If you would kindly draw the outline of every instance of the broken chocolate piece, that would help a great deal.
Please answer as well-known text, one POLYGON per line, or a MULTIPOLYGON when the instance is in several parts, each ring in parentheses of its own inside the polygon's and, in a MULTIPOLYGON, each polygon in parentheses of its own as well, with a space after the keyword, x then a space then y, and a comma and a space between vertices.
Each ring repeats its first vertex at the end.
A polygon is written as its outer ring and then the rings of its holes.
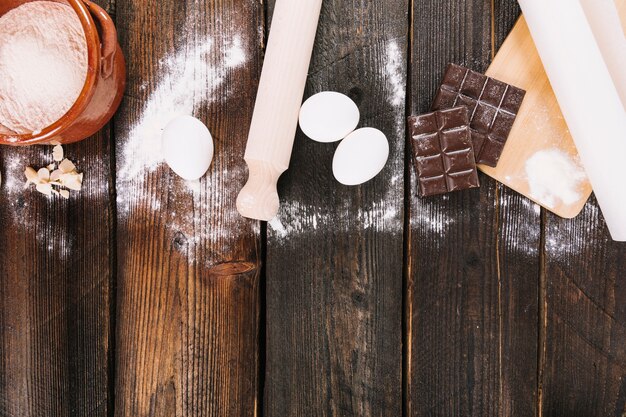
POLYGON ((449 64, 446 70, 442 84, 432 106, 432 110, 443 110, 462 105, 467 107, 469 112, 471 135, 477 163, 495 167, 499 160, 526 92, 518 88, 455 64, 449 64))
POLYGON ((455 108, 422 115, 409 117, 409 127, 411 134, 411 141, 418 174, 419 196, 427 196, 441 194, 453 191, 479 187, 479 181, 469 127, 469 114, 466 107, 461 106, 455 108))

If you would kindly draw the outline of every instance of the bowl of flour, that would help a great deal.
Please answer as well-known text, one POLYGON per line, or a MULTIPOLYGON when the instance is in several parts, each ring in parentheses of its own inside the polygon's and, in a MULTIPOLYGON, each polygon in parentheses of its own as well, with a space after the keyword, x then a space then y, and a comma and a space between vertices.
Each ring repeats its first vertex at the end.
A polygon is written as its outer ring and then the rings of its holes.
POLYGON ((0 144, 25 145, 54 142, 69 143, 85 139, 100 130, 110 119, 120 103, 125 85, 125 62, 119 46, 113 22, 103 9, 88 1, 23 1, 9 0, 7 4, 0 5, 0 144))

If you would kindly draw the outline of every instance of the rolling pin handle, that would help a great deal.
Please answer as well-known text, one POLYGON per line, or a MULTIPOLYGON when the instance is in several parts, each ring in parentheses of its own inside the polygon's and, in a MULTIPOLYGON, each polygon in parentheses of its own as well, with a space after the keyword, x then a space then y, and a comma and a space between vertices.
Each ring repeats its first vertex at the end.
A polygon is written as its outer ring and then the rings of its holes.
POLYGON ((269 162, 257 160, 246 160, 249 170, 249 180, 239 194, 236 203, 237 209, 242 216, 252 219, 266 221, 270 221, 277 215, 279 208, 279 198, 277 190, 277 181, 283 171, 279 171, 269 162))

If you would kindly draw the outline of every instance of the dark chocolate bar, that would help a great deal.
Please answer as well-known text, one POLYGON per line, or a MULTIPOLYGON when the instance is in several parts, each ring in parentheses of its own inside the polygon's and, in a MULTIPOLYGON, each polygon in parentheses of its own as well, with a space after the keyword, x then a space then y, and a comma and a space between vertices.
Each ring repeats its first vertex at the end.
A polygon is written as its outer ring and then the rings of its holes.
POLYGON ((455 108, 417 116, 409 116, 409 128, 411 133, 413 150, 418 174, 419 196, 427 196, 441 194, 453 191, 479 187, 479 182, 469 126, 469 113, 465 106, 455 108))
POLYGON ((471 134, 477 163, 495 167, 499 160, 526 92, 518 88, 455 64, 448 64, 442 84, 432 106, 432 110, 442 110, 464 105, 469 109, 471 134))

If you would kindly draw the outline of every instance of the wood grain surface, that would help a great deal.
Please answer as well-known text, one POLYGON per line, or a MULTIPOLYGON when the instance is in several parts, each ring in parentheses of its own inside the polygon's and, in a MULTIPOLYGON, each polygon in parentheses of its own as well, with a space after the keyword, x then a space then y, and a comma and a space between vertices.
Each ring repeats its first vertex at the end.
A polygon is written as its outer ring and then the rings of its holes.
POLYGON ((543 307, 541 319, 543 336, 541 348, 543 352, 541 380, 541 415, 556 416, 622 416, 626 414, 626 294, 626 249, 623 244, 612 242, 596 201, 594 197, 578 218, 571 220, 564 220, 550 214, 546 215, 545 244, 545 270, 542 276, 542 295, 543 307))
POLYGON ((331 165, 336 144, 319 144, 298 133, 290 169, 280 181, 279 191, 283 202, 277 219, 269 224, 267 243, 267 356, 265 386, 265 415, 269 417, 298 416, 399 416, 402 409, 402 342, 401 338, 404 142, 405 97, 408 3, 403 0, 379 2, 349 2, 326 0, 323 5, 306 95, 325 90, 339 91, 352 97, 361 109, 361 125, 383 130, 390 142, 391 156, 386 168, 377 178, 361 186, 343 187, 333 177, 331 165))
MULTIPOLYGON (((415 174, 411 165, 411 197, 407 281, 407 371, 408 375, 407 416, 436 415, 457 416, 478 415, 533 415, 535 411, 536 371, 536 331, 539 228, 538 217, 531 204, 499 186, 487 176, 481 175, 481 188, 428 199, 417 198, 415 174)), ((442 4, 438 1, 418 0, 414 4, 410 107, 413 114, 428 111, 447 62, 459 63, 478 71, 484 71, 502 40, 503 34, 516 17, 515 2, 465 1, 442 4)))
MULTIPOLYGON (((498 235, 497 240, 497 252, 499 291, 499 313, 500 327, 499 342, 501 369, 500 401, 503 407, 501 416, 536 416, 538 412, 537 400, 538 380, 538 334, 539 290, 538 279, 541 269, 541 234, 542 228, 541 217, 542 209, 531 201, 498 182, 496 193, 498 235)), ((517 20, 520 12, 517 0, 495 2, 493 10, 493 45, 492 56, 497 51, 517 20)))
MULTIPOLYGON (((24 171, 27 166, 40 168, 53 162, 51 146, 39 146, 19 149, 6 147, 0 148, 0 168, 2 176, 0 201, 0 415, 13 417, 58 416, 108 416, 112 410, 112 394, 109 389, 111 380, 112 330, 111 310, 114 288, 114 248, 113 244, 114 216, 113 184, 111 174, 111 130, 109 126, 85 142, 64 146, 66 156, 76 163, 77 169, 86 173, 82 192, 71 194, 70 200, 50 199, 32 189, 24 190, 24 171)), ((111 11, 111 4, 105 0, 95 2, 111 11)))
POLYGON ((0 417, 79 416, 157 417, 236 416, 298 417, 305 416, 511 416, 624 417, 626 406, 626 246, 611 241, 594 197, 575 220, 560 219, 483 174, 481 189, 419 200, 404 129, 407 114, 427 111, 448 61, 484 71, 520 15, 516 0, 417 0, 351 1, 325 0, 305 96, 328 89, 348 94, 361 108, 361 127, 377 127, 389 137, 391 154, 383 174, 359 187, 344 187, 333 178, 331 164, 337 144, 318 144, 297 133, 291 166, 278 185, 283 205, 278 217, 267 225, 243 219, 236 213, 235 200, 247 174, 243 157, 274 0, 102 0, 116 20, 130 78, 123 105, 111 124, 92 139, 66 147, 66 153, 86 175, 85 189, 68 200, 48 199, 22 185, 24 167, 46 165, 51 158, 49 147, 0 148, 0 417), (216 144, 214 165, 198 185, 183 182, 156 158, 161 125, 178 113, 192 113, 209 126, 216 144))
MULTIPOLYGON (((502 384, 502 363, 499 346, 501 328, 498 314, 500 310, 497 256, 496 183, 484 175, 480 176, 481 188, 434 198, 418 198, 415 171, 411 164, 410 199, 410 227, 408 231, 407 316, 408 372, 407 409, 409 416, 435 415, 456 416, 501 414, 503 410, 499 388, 502 384)), ((413 25, 410 110, 413 115, 428 111, 448 62, 462 64, 477 71, 484 71, 491 58, 491 5, 489 1, 475 0, 444 3, 434 0, 420 0, 413 3, 413 25)))
POLYGON ((118 280, 115 414, 119 416, 247 416, 255 414, 257 404, 259 284, 260 256, 259 224, 239 217, 235 208, 235 198, 245 179, 243 155, 260 67, 264 12, 260 3, 248 1, 197 1, 165 2, 153 0, 117 2, 118 27, 123 48, 128 58, 129 84, 126 97, 115 123, 117 172, 117 276, 118 280), (199 184, 186 184, 164 165, 139 167, 139 175, 134 176, 136 152, 149 152, 158 145, 160 134, 152 135, 153 125, 189 110, 208 126, 215 140, 215 157, 209 173, 199 184))

